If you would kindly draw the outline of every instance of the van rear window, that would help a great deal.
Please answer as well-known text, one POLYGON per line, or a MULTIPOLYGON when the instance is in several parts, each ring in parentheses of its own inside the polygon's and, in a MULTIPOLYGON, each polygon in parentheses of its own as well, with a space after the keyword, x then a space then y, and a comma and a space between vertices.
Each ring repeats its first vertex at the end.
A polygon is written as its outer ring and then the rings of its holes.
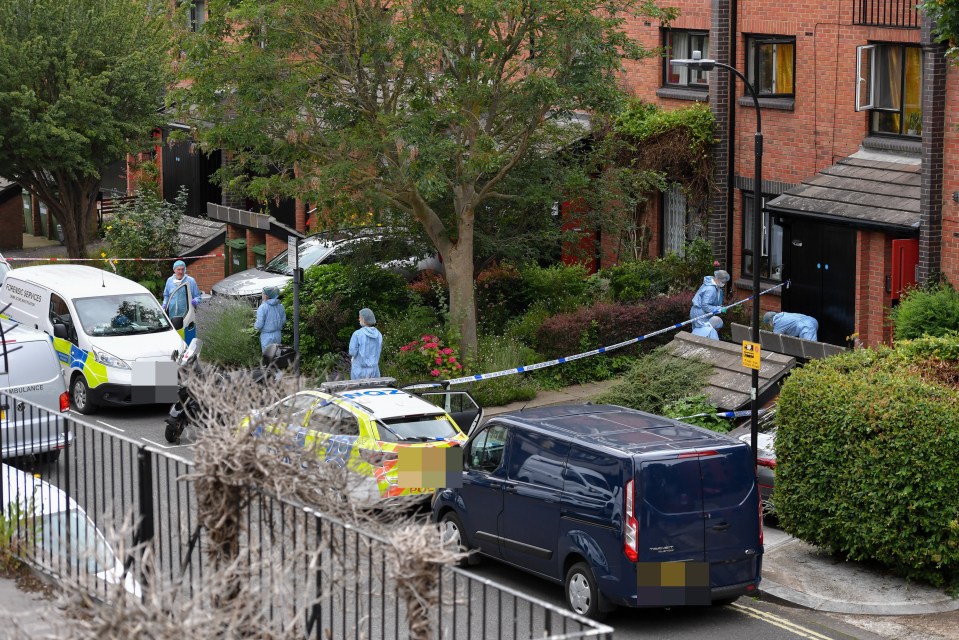
MULTIPOLYGON (((17 342, 14 346, 18 347, 17 352, 9 355, 11 385, 35 384, 56 379, 60 374, 60 364, 50 343, 43 341, 31 341, 27 342, 17 342)), ((0 355, 0 372, 2 372, 3 364, 2 352, 0 355)))
POLYGON ((723 509, 736 506, 746 500, 752 489, 754 474, 752 467, 751 450, 746 446, 719 450, 718 455, 700 457, 702 479, 704 506, 707 510, 723 509))

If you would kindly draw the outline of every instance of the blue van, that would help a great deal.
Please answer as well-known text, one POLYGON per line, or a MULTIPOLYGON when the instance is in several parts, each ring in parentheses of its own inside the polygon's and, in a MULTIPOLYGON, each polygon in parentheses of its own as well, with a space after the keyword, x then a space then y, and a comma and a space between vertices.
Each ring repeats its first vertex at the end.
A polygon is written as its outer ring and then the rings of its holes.
POLYGON ((742 595, 757 592, 760 579, 763 538, 759 495, 750 446, 731 437, 647 413, 608 404, 546 407, 495 416, 474 433, 464 447, 462 487, 437 490, 431 512, 449 542, 471 551, 469 562, 486 555, 563 585, 568 606, 579 614, 599 619, 618 606, 645 607, 731 603, 742 595))

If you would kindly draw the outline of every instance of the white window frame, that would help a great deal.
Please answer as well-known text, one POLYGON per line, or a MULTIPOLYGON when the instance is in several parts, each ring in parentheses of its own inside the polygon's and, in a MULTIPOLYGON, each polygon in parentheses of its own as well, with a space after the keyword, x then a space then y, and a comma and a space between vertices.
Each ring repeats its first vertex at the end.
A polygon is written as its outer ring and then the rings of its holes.
POLYGON ((875 108, 875 76, 877 45, 857 45, 856 86, 856 111, 860 112, 875 108))

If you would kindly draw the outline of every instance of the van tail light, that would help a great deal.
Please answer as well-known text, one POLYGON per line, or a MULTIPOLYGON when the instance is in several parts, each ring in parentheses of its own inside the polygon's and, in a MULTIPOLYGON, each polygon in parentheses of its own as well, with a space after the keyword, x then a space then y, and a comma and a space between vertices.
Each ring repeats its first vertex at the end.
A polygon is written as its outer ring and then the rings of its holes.
POLYGON ((769 468, 775 470, 776 466, 776 458, 758 457, 757 460, 757 465, 763 467, 769 468))
POLYGON ((70 405, 70 397, 69 392, 65 392, 59 395, 59 406, 60 412, 65 412, 69 409, 70 405))
POLYGON ((638 544, 639 526, 638 521, 635 516, 635 505, 634 480, 629 480, 625 486, 624 533, 624 545, 623 549, 626 556, 631 562, 638 562, 638 544))

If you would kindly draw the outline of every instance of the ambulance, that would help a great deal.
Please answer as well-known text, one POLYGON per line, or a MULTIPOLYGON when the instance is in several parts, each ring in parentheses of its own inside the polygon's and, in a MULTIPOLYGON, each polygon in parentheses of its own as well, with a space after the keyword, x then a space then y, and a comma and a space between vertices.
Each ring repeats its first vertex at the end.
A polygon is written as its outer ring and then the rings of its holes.
POLYGON ((172 322, 152 294, 143 286, 113 273, 92 267, 72 265, 45 265, 14 269, 5 274, 0 292, 0 306, 11 303, 5 314, 28 328, 44 332, 50 336, 67 381, 74 410, 88 415, 101 405, 117 406, 175 402, 177 379, 175 359, 186 347, 181 331, 186 327, 195 327, 192 304, 183 316, 172 322))

